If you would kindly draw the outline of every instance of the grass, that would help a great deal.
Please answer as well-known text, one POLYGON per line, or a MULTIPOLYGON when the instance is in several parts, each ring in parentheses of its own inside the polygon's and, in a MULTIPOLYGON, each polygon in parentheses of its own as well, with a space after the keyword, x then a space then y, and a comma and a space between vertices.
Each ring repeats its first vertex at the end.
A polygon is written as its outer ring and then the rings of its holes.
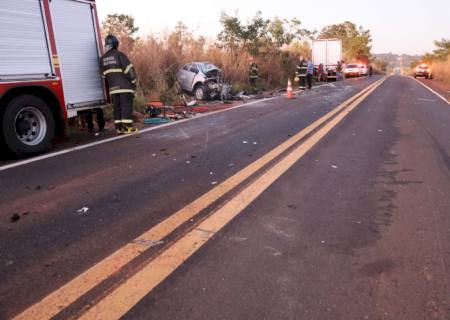
POLYGON ((450 85, 450 56, 449 56, 446 61, 442 61, 436 62, 433 63, 432 68, 434 76, 434 78, 443 82, 449 85, 450 85))

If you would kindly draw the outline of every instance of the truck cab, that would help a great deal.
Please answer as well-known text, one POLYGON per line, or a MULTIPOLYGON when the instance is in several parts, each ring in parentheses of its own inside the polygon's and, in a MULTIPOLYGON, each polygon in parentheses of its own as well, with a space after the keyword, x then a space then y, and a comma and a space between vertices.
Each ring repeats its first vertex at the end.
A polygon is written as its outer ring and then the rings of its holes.
POLYGON ((65 119, 72 117, 76 117, 80 111, 105 106, 107 99, 104 82, 101 76, 99 60, 102 54, 102 49, 95 0, 20 0, 1 0, 0 5, 0 42, 2 47, 0 51, 0 144, 14 153, 24 156, 42 152, 49 149, 56 132, 63 130, 65 119))

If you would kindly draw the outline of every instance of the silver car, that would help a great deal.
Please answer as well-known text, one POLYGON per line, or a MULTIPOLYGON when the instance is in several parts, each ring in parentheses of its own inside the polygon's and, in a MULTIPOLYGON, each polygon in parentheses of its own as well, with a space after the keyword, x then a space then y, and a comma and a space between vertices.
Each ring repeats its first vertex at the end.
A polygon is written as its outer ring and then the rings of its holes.
POLYGON ((216 65, 206 62, 194 62, 184 65, 177 73, 176 78, 180 89, 194 96, 198 100, 207 100, 216 98, 220 96, 221 83, 222 71, 216 65))

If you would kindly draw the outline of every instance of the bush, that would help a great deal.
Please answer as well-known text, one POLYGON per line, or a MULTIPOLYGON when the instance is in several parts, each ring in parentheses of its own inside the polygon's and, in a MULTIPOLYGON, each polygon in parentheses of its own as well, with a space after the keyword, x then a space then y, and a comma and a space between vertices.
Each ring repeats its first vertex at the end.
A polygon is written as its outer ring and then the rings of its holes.
POLYGON ((444 82, 450 85, 450 56, 444 61, 437 61, 432 64, 433 76, 434 78, 444 82))

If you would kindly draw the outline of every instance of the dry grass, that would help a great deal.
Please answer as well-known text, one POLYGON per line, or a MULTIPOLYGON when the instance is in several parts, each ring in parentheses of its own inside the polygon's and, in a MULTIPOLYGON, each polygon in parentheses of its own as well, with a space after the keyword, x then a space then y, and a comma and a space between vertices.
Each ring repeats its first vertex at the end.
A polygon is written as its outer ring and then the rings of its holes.
POLYGON ((442 81, 447 84, 450 85, 450 56, 449 56, 446 61, 438 62, 434 62, 432 66, 432 69, 434 74, 434 78, 438 80, 442 81))
MULTIPOLYGON (((180 40, 174 32, 161 37, 150 36, 137 42, 131 50, 129 46, 121 46, 122 50, 127 53, 135 66, 139 78, 137 100, 138 105, 150 100, 161 100, 166 103, 178 102, 174 87, 176 73, 179 68, 186 63, 194 61, 207 61, 215 64, 223 70, 224 77, 230 80, 235 91, 248 89, 248 71, 250 55, 244 50, 237 56, 225 49, 218 46, 216 42, 201 37, 196 39, 192 35, 180 40)), ((281 87, 285 85, 289 76, 292 80, 297 60, 299 47, 297 44, 292 50, 280 50, 276 48, 271 48, 256 58, 260 73, 260 87, 267 90, 281 87)))

